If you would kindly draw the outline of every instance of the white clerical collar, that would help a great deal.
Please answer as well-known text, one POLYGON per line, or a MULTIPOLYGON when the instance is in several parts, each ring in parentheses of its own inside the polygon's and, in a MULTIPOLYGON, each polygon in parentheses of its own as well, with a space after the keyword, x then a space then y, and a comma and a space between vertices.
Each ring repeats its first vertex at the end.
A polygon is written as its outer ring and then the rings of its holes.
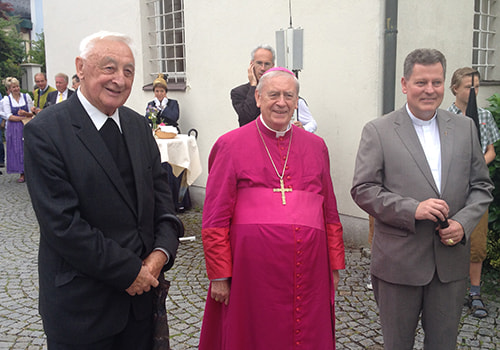
POLYGON ((116 123, 122 133, 119 116, 119 109, 117 108, 113 114, 108 117, 107 115, 100 111, 88 101, 79 88, 76 93, 83 107, 87 113, 97 129, 99 131, 108 118, 112 118, 116 123))
POLYGON ((264 126, 269 130, 275 133, 276 134, 276 138, 281 137, 282 137, 289 131, 291 127, 291 123, 290 123, 285 131, 277 131, 271 128, 265 123, 263 119, 262 114, 260 115, 260 119, 264 126))
POLYGON ((406 109, 413 123, 413 124, 421 126, 427 126, 432 124, 435 122, 437 114, 437 111, 436 111, 431 119, 427 120, 423 120, 416 117, 411 111, 408 106, 408 104, 406 104, 406 109))

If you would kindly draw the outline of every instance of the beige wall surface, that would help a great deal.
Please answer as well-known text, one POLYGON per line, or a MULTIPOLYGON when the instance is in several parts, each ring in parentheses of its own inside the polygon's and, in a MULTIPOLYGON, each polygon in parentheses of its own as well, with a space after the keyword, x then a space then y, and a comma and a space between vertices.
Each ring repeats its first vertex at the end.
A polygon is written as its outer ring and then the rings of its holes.
MULTIPOLYGON (((354 244, 366 244, 367 215, 354 204, 349 193, 360 135, 363 124, 381 115, 384 27, 384 1, 363 0, 351 1, 339 1, 294 0, 292 4, 293 27, 304 29, 304 68, 299 74, 302 95, 306 100, 318 124, 317 134, 325 139, 330 151, 331 167, 338 204, 348 241, 354 244)), ((184 2, 185 18, 187 90, 182 92, 169 91, 168 96, 179 101, 181 113, 180 126, 183 132, 195 127, 199 132, 198 142, 203 169, 203 173, 191 188, 197 203, 202 203, 207 174, 207 160, 212 145, 220 135, 237 127, 237 117, 231 105, 229 94, 232 88, 247 81, 247 70, 250 59, 250 51, 259 44, 267 43, 275 47, 275 31, 290 27, 288 1, 272 2, 261 0, 250 2, 228 0, 212 1, 190 0, 184 2)), ((47 0, 43 3, 49 82, 53 85, 53 76, 60 71, 74 75, 74 59, 78 54, 78 44, 83 37, 100 29, 123 32, 132 36, 138 49, 136 55, 136 77, 132 93, 127 104, 142 114, 148 101, 153 97, 152 92, 142 92, 142 86, 149 83, 148 72, 143 71, 147 34, 142 29, 145 22, 145 2, 136 0, 102 1, 47 0)), ((442 50, 448 60, 447 86, 452 70, 471 63, 472 21, 472 4, 469 0, 417 1, 401 0, 399 4, 396 80, 396 109, 404 105, 405 97, 400 91, 403 58, 415 47, 432 47, 442 50)), ((454 99, 448 89, 443 107, 447 107, 454 99)))
MULTIPOLYGON (((472 57, 472 31, 474 2, 467 0, 443 1, 424 0, 422 1, 399 1, 399 19, 400 23, 398 37, 398 74, 402 75, 404 57, 412 50, 419 47, 429 47, 438 49, 443 52, 447 60, 446 89, 445 98, 441 106, 446 109, 455 99, 449 88, 453 73, 456 69, 467 66, 471 67, 472 57)), ((486 107, 490 104, 485 99, 496 93, 500 93, 500 87, 496 86, 481 86, 478 97, 478 106, 486 107)), ((398 105, 402 105, 405 100, 399 88, 397 96, 398 105)))
MULTIPOLYGON (((46 43, 46 58, 48 79, 50 84, 54 86, 54 76, 59 72, 63 72, 70 76, 76 73, 75 68, 75 58, 79 53, 79 43, 86 36, 100 30, 114 31, 127 33, 136 41, 141 38, 139 22, 140 24, 139 2, 134 0, 104 1, 91 0, 87 1, 65 0, 43 0, 43 6, 45 39, 46 43)), ((142 69, 141 65, 135 69, 142 69)))

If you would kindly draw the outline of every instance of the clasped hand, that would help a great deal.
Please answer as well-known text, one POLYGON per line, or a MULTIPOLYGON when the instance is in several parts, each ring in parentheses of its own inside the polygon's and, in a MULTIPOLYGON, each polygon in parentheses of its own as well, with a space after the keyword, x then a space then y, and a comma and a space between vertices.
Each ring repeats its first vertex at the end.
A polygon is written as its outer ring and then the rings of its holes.
POLYGON ((449 227, 443 228, 438 227, 438 231, 440 238, 441 243, 447 246, 453 246, 462 241, 464 236, 464 232, 463 228, 461 224, 454 220, 448 219, 449 227))
MULTIPOLYGON (((444 221, 448 218, 449 212, 449 206, 443 199, 430 198, 421 202, 420 202, 416 209, 415 216, 415 220, 430 220, 437 223, 439 221, 444 221)), ((458 243, 463 239, 464 235, 463 227, 457 221, 449 219, 449 227, 445 228, 438 227, 437 229, 442 243, 448 246, 452 246, 458 243)))
POLYGON ((134 281, 125 291, 131 296, 140 295, 146 292, 150 291, 151 287, 156 288, 159 284, 158 277, 167 259, 164 253, 160 251, 154 251, 144 260, 139 273, 134 281))
POLYGON ((444 221, 447 219, 449 212, 449 206, 444 200, 440 199, 432 198, 427 199, 427 200, 420 202, 416 209, 415 216, 415 220, 430 220, 437 223, 438 220, 444 221))

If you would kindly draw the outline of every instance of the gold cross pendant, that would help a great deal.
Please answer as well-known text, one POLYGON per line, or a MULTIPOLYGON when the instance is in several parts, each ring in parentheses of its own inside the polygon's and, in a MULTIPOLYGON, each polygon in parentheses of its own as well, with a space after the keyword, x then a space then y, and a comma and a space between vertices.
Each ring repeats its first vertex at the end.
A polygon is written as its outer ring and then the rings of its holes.
POLYGON ((281 192, 282 200, 282 204, 285 205, 286 205, 285 191, 286 192, 292 192, 292 189, 290 188, 285 188, 284 185, 283 179, 280 179, 280 188, 275 188, 274 187, 273 192, 281 192))

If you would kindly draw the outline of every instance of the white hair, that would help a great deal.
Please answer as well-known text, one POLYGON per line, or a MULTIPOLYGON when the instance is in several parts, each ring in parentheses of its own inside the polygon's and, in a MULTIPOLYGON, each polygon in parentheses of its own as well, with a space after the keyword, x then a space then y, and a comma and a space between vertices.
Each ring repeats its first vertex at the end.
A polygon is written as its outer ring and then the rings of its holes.
POLYGON ((132 40, 129 36, 121 33, 116 32, 102 31, 98 32, 90 35, 84 38, 81 42, 79 47, 80 51, 80 57, 86 59, 94 47, 97 42, 104 39, 109 40, 125 43, 129 47, 134 57, 134 48, 132 40))

